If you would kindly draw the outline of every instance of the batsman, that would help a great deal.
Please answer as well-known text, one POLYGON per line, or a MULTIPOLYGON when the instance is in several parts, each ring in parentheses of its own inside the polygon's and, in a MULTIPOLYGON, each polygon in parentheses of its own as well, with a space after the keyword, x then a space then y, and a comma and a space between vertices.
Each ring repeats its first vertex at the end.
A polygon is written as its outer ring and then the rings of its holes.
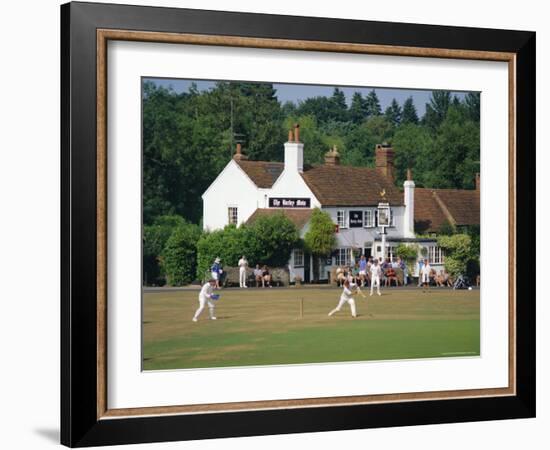
POLYGON ((338 305, 333 310, 328 313, 328 316, 331 316, 337 312, 340 311, 344 304, 347 303, 350 305, 351 313, 353 318, 357 317, 356 310, 355 299, 354 301, 353 296, 359 293, 364 296, 356 284, 352 283, 347 279, 343 284, 343 289, 338 305))

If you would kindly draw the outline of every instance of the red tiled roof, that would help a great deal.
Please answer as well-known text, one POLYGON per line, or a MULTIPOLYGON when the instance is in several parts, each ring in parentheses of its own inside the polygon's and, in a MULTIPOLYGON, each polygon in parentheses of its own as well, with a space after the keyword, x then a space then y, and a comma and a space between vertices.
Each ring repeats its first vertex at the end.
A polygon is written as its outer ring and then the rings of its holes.
POLYGON ((235 161, 254 183, 260 188, 271 188, 284 169, 284 163, 275 162, 240 160, 235 160, 235 161))
POLYGON ((478 190, 433 189, 425 188, 415 188, 414 210, 415 230, 420 233, 427 232, 437 232, 444 223, 453 223, 458 226, 473 225, 480 225, 480 198, 478 190))
POLYGON ((345 166, 339 165, 319 165, 304 171, 302 175, 307 184, 323 206, 356 206, 377 205, 382 199, 380 192, 385 191, 385 199, 392 205, 403 205, 403 195, 390 179, 374 168, 345 166))
POLYGON ((259 208, 251 215, 247 221, 248 224, 253 223, 257 218, 262 217, 269 216, 273 216, 277 214, 282 214, 289 218, 296 226, 299 231, 309 220, 312 214, 313 209, 305 208, 306 209, 274 208, 259 208))

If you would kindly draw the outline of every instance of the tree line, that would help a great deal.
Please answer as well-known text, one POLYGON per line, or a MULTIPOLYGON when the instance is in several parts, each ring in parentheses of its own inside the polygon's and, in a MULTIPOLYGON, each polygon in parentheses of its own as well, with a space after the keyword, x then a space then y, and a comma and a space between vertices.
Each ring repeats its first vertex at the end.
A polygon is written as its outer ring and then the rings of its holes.
POLYGON ((143 88, 143 220, 145 225, 152 225, 160 216, 177 215, 191 223, 199 224, 202 216, 202 194, 232 157, 236 143, 240 142, 251 160, 283 161, 283 143, 293 123, 301 123, 301 139, 304 143, 304 164, 321 164, 326 151, 334 145, 338 147, 343 165, 374 166, 374 145, 385 142, 392 144, 395 151, 396 185, 402 185, 408 167, 412 167, 415 183, 421 187, 469 189, 474 187, 474 177, 479 168, 480 128, 480 93, 467 93, 462 100, 447 91, 433 91, 423 116, 419 116, 411 96, 401 105, 395 98, 383 112, 375 89, 365 95, 355 92, 348 106, 343 90, 334 88, 332 95, 312 97, 300 102, 279 102, 272 83, 219 82, 209 90, 199 91, 195 84, 184 94, 145 81, 143 88))

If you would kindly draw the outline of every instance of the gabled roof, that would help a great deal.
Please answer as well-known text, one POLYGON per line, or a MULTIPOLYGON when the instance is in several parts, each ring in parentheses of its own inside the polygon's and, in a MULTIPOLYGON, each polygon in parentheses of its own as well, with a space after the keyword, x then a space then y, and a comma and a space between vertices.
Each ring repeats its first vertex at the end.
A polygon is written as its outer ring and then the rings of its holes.
POLYGON ((278 162, 255 161, 243 160, 234 160, 254 183, 260 188, 271 188, 282 172, 284 168, 284 163, 278 162))
POLYGON ((432 189, 426 188, 415 188, 414 209, 415 230, 420 233, 427 232, 437 232, 444 223, 448 223, 455 226, 480 225, 480 195, 479 190, 432 189))
POLYGON ((377 205, 382 199, 380 192, 385 191, 385 199, 392 205, 403 205, 403 195, 389 178, 380 173, 377 169, 373 168, 336 165, 321 165, 306 169, 302 175, 309 187, 323 206, 356 206, 377 205))
POLYGON ((309 220, 311 217, 313 209, 306 208, 302 209, 286 208, 257 208, 247 221, 247 225, 253 223, 256 219, 260 217, 273 216, 281 213, 290 219, 294 223, 298 230, 301 230, 309 220))

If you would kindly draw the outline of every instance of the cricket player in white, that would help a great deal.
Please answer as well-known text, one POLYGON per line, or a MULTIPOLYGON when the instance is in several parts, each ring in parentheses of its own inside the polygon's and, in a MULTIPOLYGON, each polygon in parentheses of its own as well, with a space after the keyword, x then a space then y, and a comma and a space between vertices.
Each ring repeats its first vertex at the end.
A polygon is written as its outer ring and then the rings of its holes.
POLYGON ((206 304, 208 303, 210 319, 212 320, 216 320, 214 313, 214 308, 215 306, 212 300, 212 296, 214 289, 216 285, 216 280, 211 279, 202 286, 199 296, 199 308, 197 309, 193 318, 193 322, 197 322, 199 316, 202 312, 206 304))
POLYGON ((329 312, 327 316, 331 316, 337 312, 341 310, 342 306, 346 303, 350 305, 352 317, 356 318, 356 309, 355 302, 352 296, 358 293, 352 290, 357 286, 353 283, 350 283, 347 279, 343 284, 344 288, 340 298, 340 300, 336 308, 329 312))
POLYGON ((371 276, 371 283, 370 296, 374 295, 373 294, 373 289, 376 285, 377 290, 377 294, 380 296, 381 295, 380 290, 380 281, 381 269, 377 259, 374 259, 374 261, 370 268, 371 276))
POLYGON ((425 260, 421 270, 421 274, 422 286, 428 288, 429 288, 430 276, 431 271, 431 267, 429 263, 429 260, 425 260))
POLYGON ((246 273, 248 266, 248 261, 247 261, 245 256, 243 255, 241 259, 238 261, 239 271, 239 277, 240 287, 243 288, 247 288, 246 281, 246 273))

